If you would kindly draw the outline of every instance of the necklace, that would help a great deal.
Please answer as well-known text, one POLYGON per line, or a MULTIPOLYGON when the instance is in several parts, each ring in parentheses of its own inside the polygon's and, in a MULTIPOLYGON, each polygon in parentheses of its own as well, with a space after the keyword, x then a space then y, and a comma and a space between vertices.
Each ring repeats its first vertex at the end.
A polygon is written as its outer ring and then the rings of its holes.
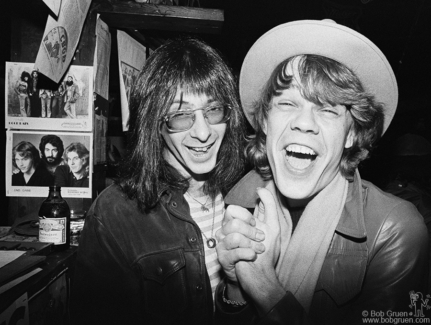
POLYGON ((202 235, 205 237, 207 246, 209 248, 215 248, 217 243, 215 238, 213 236, 213 232, 215 216, 215 208, 214 201, 212 205, 213 209, 213 217, 212 221, 211 236, 208 240, 207 236, 204 234, 205 233, 201 231, 202 235))
POLYGON ((203 204, 200 202, 195 198, 187 191, 185 192, 189 195, 188 196, 201 205, 201 210, 204 212, 209 212, 209 210, 206 206, 207 202, 209 198, 209 195, 207 198, 204 204, 203 204))
MULTIPOLYGON (((207 237, 201 229, 201 232, 202 234, 206 240, 207 247, 211 249, 216 247, 217 243, 216 239, 213 237, 213 233, 215 217, 215 203, 213 200, 212 204, 213 212, 212 225, 211 230, 211 234, 210 238, 207 237)), ((209 198, 209 195, 208 197, 204 204, 203 204, 194 198, 190 193, 186 192, 193 200, 200 204, 201 204, 201 208, 202 212, 209 212, 209 210, 206 206, 206 204, 209 198)))

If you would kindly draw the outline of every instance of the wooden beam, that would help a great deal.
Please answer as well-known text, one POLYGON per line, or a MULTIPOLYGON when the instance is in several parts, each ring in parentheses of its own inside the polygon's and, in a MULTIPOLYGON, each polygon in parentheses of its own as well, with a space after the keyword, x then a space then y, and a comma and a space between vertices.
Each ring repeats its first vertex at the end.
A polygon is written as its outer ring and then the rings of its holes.
POLYGON ((176 6, 169 6, 130 2, 124 3, 105 3, 98 3, 94 8, 100 15, 102 20, 111 27, 123 29, 148 30, 157 30, 181 32, 192 33, 199 33, 216 34, 221 33, 221 29, 224 21, 224 11, 219 9, 212 9, 176 6))
POLYGON ((137 41, 141 43, 141 44, 154 50, 164 43, 167 40, 158 38, 152 37, 147 37, 137 30, 129 29, 125 29, 126 32, 137 41))

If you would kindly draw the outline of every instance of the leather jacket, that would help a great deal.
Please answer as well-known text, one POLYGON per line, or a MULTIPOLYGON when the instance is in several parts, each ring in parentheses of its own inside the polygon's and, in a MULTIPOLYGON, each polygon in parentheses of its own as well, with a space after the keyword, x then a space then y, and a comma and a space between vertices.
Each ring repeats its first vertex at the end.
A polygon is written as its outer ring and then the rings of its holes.
POLYGON ((154 208, 143 213, 138 209, 136 200, 129 200, 117 185, 111 185, 96 198, 88 212, 79 244, 71 293, 71 314, 74 324, 211 324, 213 317, 213 302, 210 283, 205 264, 204 246, 199 228, 190 216, 189 207, 181 192, 166 189, 162 192, 160 201, 154 208))
MULTIPOLYGON (((422 217, 411 203, 384 192, 369 182, 361 180, 357 171, 353 182, 349 183, 348 194, 343 212, 335 232, 319 276, 309 313, 307 314, 291 292, 287 291, 285 296, 277 303, 269 313, 259 319, 251 306, 230 314, 230 323, 237 324, 363 324, 363 316, 371 316, 373 312, 382 312, 387 318, 388 312, 399 311, 408 313, 415 312, 410 296, 411 292, 423 294, 424 300, 426 295, 428 269, 427 252, 427 230, 422 217)), ((265 186, 264 182, 256 172, 251 172, 238 183, 225 198, 225 204, 235 204, 254 209, 256 202, 255 188, 265 186)), ((217 317, 229 317, 227 310, 221 299, 221 292, 224 286, 223 282, 217 287, 216 298, 217 317)))

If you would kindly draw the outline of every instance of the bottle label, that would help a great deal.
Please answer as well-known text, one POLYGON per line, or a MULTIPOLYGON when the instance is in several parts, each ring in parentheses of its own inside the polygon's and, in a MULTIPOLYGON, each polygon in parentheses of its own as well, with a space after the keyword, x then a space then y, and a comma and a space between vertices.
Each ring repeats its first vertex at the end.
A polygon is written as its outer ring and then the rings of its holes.
POLYGON ((66 243, 66 239, 67 233, 66 235, 67 228, 66 226, 67 218, 39 218, 39 242, 50 242, 55 244, 53 245, 60 245, 66 243))

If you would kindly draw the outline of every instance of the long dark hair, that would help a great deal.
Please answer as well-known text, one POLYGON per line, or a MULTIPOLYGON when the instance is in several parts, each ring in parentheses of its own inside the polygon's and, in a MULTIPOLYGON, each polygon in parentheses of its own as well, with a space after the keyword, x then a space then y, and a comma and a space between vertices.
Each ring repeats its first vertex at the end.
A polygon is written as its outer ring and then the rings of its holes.
POLYGON ((215 100, 232 106, 232 113, 218 154, 216 167, 211 171, 209 177, 204 186, 204 192, 214 197, 219 192, 225 194, 242 174, 244 166, 243 146, 244 136, 244 117, 239 105, 236 82, 230 70, 218 52, 202 41, 192 38, 183 37, 169 41, 157 49, 147 60, 132 89, 130 107, 128 153, 120 166, 120 177, 116 182, 131 199, 137 199, 139 207, 143 209, 152 207, 158 202, 162 190, 168 188, 186 191, 188 187, 188 180, 183 177, 163 159, 163 152, 166 147, 160 132, 161 117, 165 115, 174 99, 178 88, 188 93, 205 94, 215 100))
POLYGON ((29 83, 31 79, 30 75, 27 71, 23 71, 21 74, 21 78, 20 76, 21 81, 23 81, 29 83), (25 77, 27 77, 27 80, 25 80, 25 77))
POLYGON ((50 143, 52 146, 57 148, 58 152, 58 157, 62 157, 64 152, 64 147, 63 142, 58 136, 50 134, 51 135, 46 135, 42 137, 39 145, 39 149, 43 157, 45 155, 44 153, 46 144, 50 143))
POLYGON ((263 130, 272 98, 284 90, 289 88, 294 77, 286 74, 286 67, 294 60, 299 57, 298 70, 298 86, 303 97, 317 105, 345 105, 352 117, 353 123, 354 142, 350 148, 345 148, 340 163, 340 170, 345 179, 353 179, 354 172, 360 162, 367 158, 375 142, 381 137, 384 117, 382 104, 376 102, 373 95, 366 92, 358 77, 349 69, 341 63, 325 57, 316 55, 299 55, 287 59, 279 64, 273 72, 263 91, 259 101, 255 103, 255 116, 256 134, 251 138, 246 150, 246 154, 262 176, 268 179, 273 177, 266 154, 266 136, 263 130))

